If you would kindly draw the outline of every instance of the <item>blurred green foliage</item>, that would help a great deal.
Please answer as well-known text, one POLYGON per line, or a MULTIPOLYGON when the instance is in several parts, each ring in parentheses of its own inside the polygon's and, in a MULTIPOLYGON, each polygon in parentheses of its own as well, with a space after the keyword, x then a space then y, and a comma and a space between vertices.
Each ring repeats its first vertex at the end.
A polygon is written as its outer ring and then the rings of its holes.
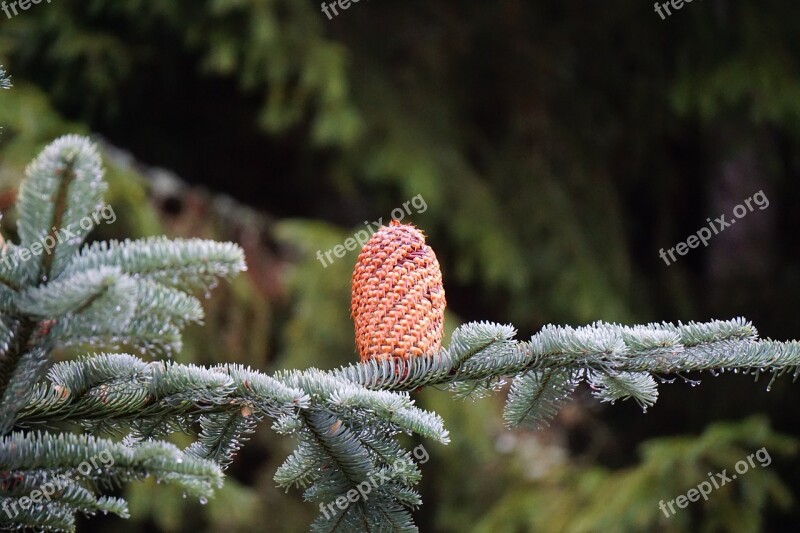
POLYGON ((524 530, 585 532, 600 531, 760 531, 765 529, 760 514, 769 502, 786 509, 794 502, 789 489, 777 473, 773 462, 777 457, 797 454, 798 439, 774 433, 765 419, 755 417, 738 423, 717 423, 710 426, 698 437, 672 437, 646 441, 640 445, 641 460, 629 468, 612 471, 605 468, 582 465, 568 465, 543 481, 515 487, 472 529, 477 533, 524 530), (659 502, 668 502, 709 480, 709 472, 720 485, 717 489, 709 481, 706 502, 689 503, 687 508, 672 507, 676 512, 668 517, 658 508, 659 502), (744 460, 743 474, 735 478, 735 464, 744 460), (753 458, 753 467, 747 462, 747 456, 759 451, 758 459, 753 458), (731 481, 725 482, 715 474, 724 474, 731 481))

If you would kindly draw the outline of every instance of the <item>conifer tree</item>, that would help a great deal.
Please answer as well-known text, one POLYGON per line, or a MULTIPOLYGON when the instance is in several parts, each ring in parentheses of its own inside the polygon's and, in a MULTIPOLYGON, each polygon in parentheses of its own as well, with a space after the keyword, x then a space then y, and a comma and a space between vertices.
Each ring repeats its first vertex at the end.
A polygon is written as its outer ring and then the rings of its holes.
POLYGON ((627 326, 599 322, 582 327, 547 326, 528 340, 516 340, 514 327, 483 322, 463 325, 455 331, 447 347, 439 349, 444 298, 438 264, 418 234, 404 229, 375 234, 385 244, 359 259, 356 277, 364 301, 353 301, 362 340, 391 350, 362 349, 363 361, 328 372, 315 369, 280 371, 271 376, 239 365, 220 365, 209 368, 172 363, 167 356, 180 350, 182 327, 203 318, 201 303, 194 295, 246 269, 242 250, 235 244, 162 238, 86 243, 86 236, 108 207, 102 203, 105 186, 99 153, 87 139, 70 135, 52 142, 30 165, 16 201, 18 244, 5 240, 0 258, 0 528, 74 531, 76 513, 109 512, 129 516, 125 501, 108 494, 122 484, 152 476, 202 500, 222 483, 224 469, 259 422, 269 417, 274 431, 295 437, 298 447, 274 475, 277 486, 304 488, 303 497, 321 508, 313 531, 416 531, 410 511, 422 503, 414 487, 421 475, 413 453, 401 443, 401 434, 412 434, 447 444, 449 436, 439 415, 417 408, 409 392, 424 386, 447 386, 459 397, 480 396, 501 388, 507 378, 512 379, 504 416, 507 426, 544 427, 582 380, 602 402, 632 399, 645 409, 657 400, 657 376, 693 371, 729 369, 747 373, 798 374, 800 343, 758 340, 754 326, 745 320, 627 326), (394 336, 388 343, 371 329, 368 313, 382 304, 378 291, 390 291, 414 308, 383 323, 394 336), (164 441, 175 431, 195 434, 194 443, 182 450, 164 441), (434 349, 420 354, 401 328, 414 330, 434 349), (411 264, 378 260, 394 254, 410 254, 411 264))

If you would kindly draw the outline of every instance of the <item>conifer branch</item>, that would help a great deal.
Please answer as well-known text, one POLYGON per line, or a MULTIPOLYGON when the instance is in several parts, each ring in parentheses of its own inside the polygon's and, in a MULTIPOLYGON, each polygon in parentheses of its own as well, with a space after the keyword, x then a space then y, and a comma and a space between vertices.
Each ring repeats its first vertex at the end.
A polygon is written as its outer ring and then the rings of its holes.
POLYGON ((0 440, 0 470, 5 478, 5 490, 0 491, 0 504, 5 512, 0 513, 0 525, 17 524, 59 531, 74 529, 74 512, 92 514, 98 511, 113 512, 125 517, 129 514, 123 500, 96 496, 98 487, 113 487, 125 482, 139 480, 152 475, 159 481, 176 484, 195 497, 206 498, 222 483, 222 472, 216 463, 183 454, 173 445, 162 442, 144 443, 135 447, 130 447, 111 441, 88 436, 64 434, 57 436, 45 433, 12 433, 0 440), (29 496, 34 491, 46 494, 46 499, 31 506, 29 496))
POLYGON ((29 262, 20 260, 20 255, 21 247, 9 242, 4 242, 0 248, 0 287, 2 287, 3 293, 2 303, 4 312, 9 312, 7 301, 11 294, 23 287, 27 282, 35 277, 33 273, 29 262))
POLYGON ((145 239, 135 240, 96 242, 84 248, 68 267, 67 273, 80 272, 105 266, 119 266, 124 273, 149 280, 187 292, 198 290, 208 290, 215 287, 219 278, 226 279, 246 269, 242 249, 231 243, 220 243, 196 239, 179 239, 171 240, 161 237, 151 237, 145 239))
MULTIPOLYGON (((271 419, 273 431, 296 438, 298 447, 274 475, 280 488, 302 487, 304 499, 320 504, 321 514, 312 525, 313 531, 417 531, 410 513, 422 502, 414 487, 422 476, 412 454, 399 441, 400 434, 415 435, 446 444, 450 438, 439 415, 417 408, 410 392, 422 387, 448 387, 459 397, 476 397, 501 390, 508 379, 512 380, 504 415, 508 426, 544 427, 584 379, 601 402, 632 399, 645 409, 657 400, 656 376, 694 371, 720 370, 799 375, 800 343, 759 340, 755 328, 744 320, 628 326, 598 322, 584 327, 547 326, 527 340, 517 340, 514 327, 483 322, 461 325, 447 348, 409 357, 380 357, 327 372, 316 369, 281 371, 270 376, 239 365, 220 365, 209 368, 141 358, 122 353, 95 353, 53 365, 50 356, 55 346, 86 346, 91 353, 105 347, 115 351, 130 347, 156 356, 180 349, 182 327, 204 316, 199 300, 189 292, 213 288, 219 278, 228 278, 245 269, 243 250, 231 243, 155 238, 82 244, 83 235, 55 245, 52 258, 13 262, 20 247, 7 242, 0 258, 0 475, 13 476, 13 484, 0 480, 0 503, 20 505, 33 488, 73 472, 94 454, 107 453, 114 463, 86 471, 80 481, 70 481, 50 500, 23 508, 10 521, 0 512, 0 525, 72 532, 75 513, 106 511, 128 516, 124 501, 102 496, 99 490, 150 476, 178 484, 189 493, 205 499, 222 480, 222 472, 261 420, 271 419), (91 433, 106 432, 122 441, 48 431, 54 421, 72 422, 91 433), (175 432, 193 432, 199 427, 197 438, 184 452, 160 440, 175 432), (330 504, 345 496, 350 503, 344 508, 330 504)), ((84 139, 69 136, 53 143, 30 165, 19 199, 21 247, 29 247, 51 235, 55 224, 73 224, 102 203, 102 171, 96 150, 84 139)), ((402 352, 405 340, 400 335, 387 352, 367 344, 367 355, 402 352)), ((443 311, 443 298, 434 282, 429 293, 437 296, 437 313, 443 311)), ((425 339, 437 347, 438 320, 425 339)))
POLYGON ((0 89, 7 89, 11 88, 11 81, 3 67, 3 65, 0 65, 0 89))
POLYGON ((47 350, 33 341, 35 322, 24 318, 17 321, 10 333, 11 341, 4 355, 2 365, 0 369, 0 417, 0 436, 11 430, 15 418, 32 394, 30 384, 39 381, 47 370, 47 350))
MULTIPOLYGON (((12 86, 10 78, 7 74, 2 65, 0 65, 0 89, 10 89, 12 86)), ((0 134, 2 134, 2 127, 0 127, 0 134)))
POLYGON ((47 146, 28 168, 17 199, 19 246, 5 241, 0 256, 0 476, 11 477, 13 483, 0 482, 0 503, 13 507, 15 513, 0 513, 0 529, 10 525, 62 531, 74 530, 74 513, 114 512, 127 517, 125 502, 97 495, 97 489, 152 476, 181 485, 186 492, 205 499, 221 483, 221 468, 238 448, 238 438, 252 430, 254 423, 237 424, 219 432, 221 418, 246 413, 249 405, 286 418, 306 401, 301 392, 291 391, 273 379, 235 367, 209 369, 163 362, 148 363, 124 354, 92 355, 52 366, 51 353, 57 346, 131 347, 157 354, 180 350, 182 326, 204 317, 199 300, 186 291, 213 288, 219 278, 227 278, 245 269, 243 251, 235 245, 197 239, 174 241, 158 238, 82 246, 85 235, 95 222, 106 186, 97 149, 85 138, 66 136, 47 146), (82 473, 82 482, 65 482, 49 500, 31 504, 27 495, 35 487, 74 472, 75 462, 100 452, 108 453, 115 465, 82 473), (30 430, 51 426, 55 420, 71 421, 90 430, 125 435, 124 444, 81 435, 30 430), (202 430, 199 443, 185 452, 155 439, 177 431, 190 431, 198 422, 202 430), (251 392, 247 379, 256 384, 251 392))
POLYGON ((51 143, 26 169, 27 179, 21 183, 17 204, 18 216, 17 226, 22 248, 30 249, 49 240, 53 243, 50 253, 38 254, 29 260, 36 274, 45 281, 59 275, 70 258, 80 248, 93 220, 88 215, 102 206, 102 197, 107 187, 96 147, 83 137, 75 136, 65 136, 51 143), (89 224, 80 224, 88 217, 89 224))

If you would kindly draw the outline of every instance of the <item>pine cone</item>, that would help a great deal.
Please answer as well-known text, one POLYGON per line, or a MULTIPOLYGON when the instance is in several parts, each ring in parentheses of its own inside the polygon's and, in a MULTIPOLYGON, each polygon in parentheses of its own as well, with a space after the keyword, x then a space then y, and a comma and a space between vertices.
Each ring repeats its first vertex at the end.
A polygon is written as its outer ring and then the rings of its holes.
POLYGON ((351 314, 355 323, 356 344, 361 360, 394 358, 407 359, 438 352, 441 347, 446 303, 439 264, 432 249, 426 245, 424 234, 411 224, 405 225, 393 220, 389 226, 383 226, 367 242, 359 255, 352 277, 351 302, 351 314))

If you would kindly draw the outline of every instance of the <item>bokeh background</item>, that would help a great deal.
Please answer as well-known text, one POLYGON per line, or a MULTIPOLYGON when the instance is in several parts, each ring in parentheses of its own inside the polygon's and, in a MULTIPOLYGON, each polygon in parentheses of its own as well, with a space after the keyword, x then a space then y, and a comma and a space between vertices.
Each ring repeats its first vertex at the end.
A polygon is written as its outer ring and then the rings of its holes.
MULTIPOLYGON (((360 1, 329 21, 314 0, 56 0, 34 5, 10 19, 0 12, 0 61, 13 77, 14 88, 0 92, 0 204, 4 234, 13 234, 13 199, 25 165, 48 141, 63 133, 87 133, 102 143, 117 222, 99 227, 95 239, 162 234, 236 240, 245 248, 250 271, 208 298, 206 323, 189 330, 181 362, 240 362, 268 371, 285 368, 334 367, 356 360, 348 306, 354 251, 324 267, 315 257, 419 194, 427 207, 404 217, 424 229, 442 264, 448 305, 447 330, 472 319, 515 324, 524 339, 547 323, 580 325, 599 320, 627 323, 748 317, 766 338, 798 339, 800 280, 800 4, 776 0, 704 0, 686 4, 663 21, 648 1, 360 1), (657 253, 676 244, 760 190, 770 202, 668 267, 657 253)), ((545 432, 506 431, 501 424, 502 394, 474 402, 454 400, 445 390, 418 393, 418 403, 442 414, 453 438, 450 446, 424 443, 432 459, 422 467, 424 506, 414 515, 422 531, 526 532, 531 531, 794 531, 800 518, 799 387, 788 375, 774 381, 727 373, 687 375, 661 385, 661 400, 645 414, 633 403, 599 404, 584 386, 545 432), (674 498, 764 446, 772 460, 667 519, 657 502, 674 498)), ((82 531, 158 532, 305 531, 319 510, 301 501, 300 491, 278 491, 271 477, 292 447, 263 424, 230 468, 226 485, 207 506, 181 497, 180 491, 148 482, 125 488, 133 516, 128 522, 101 516, 81 523, 82 531)))

